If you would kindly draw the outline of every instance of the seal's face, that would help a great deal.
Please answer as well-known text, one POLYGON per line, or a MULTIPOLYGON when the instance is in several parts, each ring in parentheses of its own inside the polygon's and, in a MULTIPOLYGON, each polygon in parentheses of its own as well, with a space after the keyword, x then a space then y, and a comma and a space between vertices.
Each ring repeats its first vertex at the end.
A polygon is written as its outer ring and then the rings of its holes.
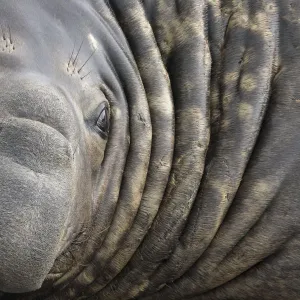
MULTIPOLYGON (((150 180, 146 196, 153 211, 147 220, 153 219, 166 185, 171 164, 173 149, 173 108, 165 74, 161 72, 150 77, 156 78, 152 94, 153 104, 151 104, 156 132, 153 136, 156 145, 152 147, 152 129, 150 110, 142 80, 129 45, 120 27, 108 7, 93 1, 32 0, 19 2, 0 0, 0 18, 3 25, 0 37, 0 189, 0 291, 18 293, 40 289, 42 284, 57 287, 73 279, 82 271, 82 267, 90 262, 98 247, 109 232, 106 249, 114 249, 122 235, 128 230, 141 201, 146 181, 151 150, 154 154, 151 168, 155 173, 155 179, 150 180), (164 109, 159 108, 162 101, 164 109), (159 130, 162 125, 166 131, 159 130)), ((140 225, 144 229, 149 225, 140 225)))
POLYGON ((55 12, 46 13, 46 3, 40 2, 40 6, 31 1, 23 6, 18 4, 19 11, 12 2, 1 3, 1 20, 5 20, 0 39, 0 87, 1 91, 0 106, 0 185, 1 189, 0 204, 0 256, 2 261, 0 271, 0 290, 7 292, 24 292, 39 288, 59 255, 89 223, 96 206, 95 191, 101 170, 101 165, 109 134, 110 106, 101 89, 97 69, 100 54, 96 53, 96 40, 88 28, 81 30, 75 26, 71 31, 69 27, 79 10, 69 11, 61 6, 62 14, 71 13, 68 18, 65 14, 66 25, 52 19, 55 12), (72 39, 76 31, 83 41, 81 45, 72 39))

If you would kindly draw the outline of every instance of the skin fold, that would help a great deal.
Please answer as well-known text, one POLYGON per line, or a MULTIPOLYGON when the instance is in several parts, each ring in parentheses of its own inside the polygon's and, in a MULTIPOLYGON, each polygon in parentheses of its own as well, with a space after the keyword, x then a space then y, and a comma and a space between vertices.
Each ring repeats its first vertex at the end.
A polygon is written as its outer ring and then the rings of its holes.
POLYGON ((0 0, 0 259, 0 299, 39 300, 71 299, 128 300, 215 300, 300 299, 300 286, 300 186, 300 75, 300 5, 298 1, 254 0, 123 0, 32 0, 26 1, 0 0))

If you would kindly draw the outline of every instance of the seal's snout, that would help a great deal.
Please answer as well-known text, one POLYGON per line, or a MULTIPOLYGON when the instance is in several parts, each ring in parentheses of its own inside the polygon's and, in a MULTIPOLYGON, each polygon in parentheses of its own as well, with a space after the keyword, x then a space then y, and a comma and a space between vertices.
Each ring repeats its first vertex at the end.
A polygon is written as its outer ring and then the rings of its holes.
POLYGON ((3 112, 0 116, 0 236, 0 255, 2 262, 0 270, 0 290, 6 292, 27 292, 40 288, 65 242, 63 241, 64 229, 70 210, 71 202, 74 196, 73 185, 74 162, 72 158, 72 149, 68 134, 69 130, 63 127, 63 121, 68 125, 68 120, 64 120, 64 115, 70 113, 64 110, 62 102, 56 97, 51 97, 59 104, 55 106, 47 94, 30 93, 24 89, 18 92, 11 91, 10 97, 1 98, 0 103, 3 112))
POLYGON ((69 144, 66 139, 51 127, 28 120, 16 119, 2 127, 0 146, 0 186, 1 190, 0 197, 0 226, 1 230, 0 241, 0 255, 3 261, 0 271, 0 290, 7 292, 24 292, 38 289, 41 285, 52 266, 59 250, 58 246, 62 243, 61 239, 69 208, 69 202, 72 197, 71 184, 72 163, 69 144))

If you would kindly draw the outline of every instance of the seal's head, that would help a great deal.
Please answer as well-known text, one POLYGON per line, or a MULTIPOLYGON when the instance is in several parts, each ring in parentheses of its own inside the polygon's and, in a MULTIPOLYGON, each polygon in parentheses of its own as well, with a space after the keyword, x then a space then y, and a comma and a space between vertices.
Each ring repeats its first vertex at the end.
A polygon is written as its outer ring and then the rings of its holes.
POLYGON ((45 288, 64 285, 77 276, 84 265, 94 265, 92 259, 109 231, 106 250, 114 249, 111 242, 118 244, 119 234, 125 234, 139 206, 146 181, 151 150, 154 156, 152 168, 158 179, 150 181, 148 192, 151 203, 154 196, 160 201, 168 176, 173 148, 173 110, 168 88, 162 92, 160 88, 166 80, 165 73, 161 72, 155 81, 151 96, 156 102, 152 105, 156 144, 152 147, 152 126, 150 116, 150 109, 143 84, 129 44, 109 7, 92 0, 83 1, 35 0, 18 2, 3 0, 1 4, 0 17, 2 24, 2 34, 0 38, 0 253, 1 260, 0 275, 0 291, 18 293, 38 290, 44 282, 45 288), (165 95, 163 112, 159 106, 161 95, 165 95), (162 123, 167 133, 159 129, 162 123), (163 179, 157 175, 163 172, 163 179), (158 185, 162 186, 157 194, 158 185))
POLYGON ((106 97, 101 90, 98 69, 107 69, 107 64, 103 63, 103 55, 96 53, 96 39, 91 32, 91 27, 78 25, 82 19, 81 14, 83 10, 75 5, 72 9, 61 4, 59 13, 48 8, 46 1, 28 1, 16 4, 12 1, 2 1, 0 14, 3 21, 0 43, 0 199, 0 290, 6 292, 24 292, 38 289, 51 269, 56 259, 89 223, 96 206, 95 194, 109 131, 110 107, 106 97), (75 43, 78 35, 83 42, 75 43))

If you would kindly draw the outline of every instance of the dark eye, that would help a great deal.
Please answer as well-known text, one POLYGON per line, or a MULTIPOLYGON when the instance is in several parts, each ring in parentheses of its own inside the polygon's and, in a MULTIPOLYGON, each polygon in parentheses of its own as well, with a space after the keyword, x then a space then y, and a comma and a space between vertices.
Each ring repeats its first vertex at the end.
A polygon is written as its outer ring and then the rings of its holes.
POLYGON ((109 112, 108 108, 106 104, 102 104, 104 105, 101 105, 100 113, 97 121, 96 124, 97 131, 98 131, 102 138, 106 139, 108 135, 109 129, 109 112))

